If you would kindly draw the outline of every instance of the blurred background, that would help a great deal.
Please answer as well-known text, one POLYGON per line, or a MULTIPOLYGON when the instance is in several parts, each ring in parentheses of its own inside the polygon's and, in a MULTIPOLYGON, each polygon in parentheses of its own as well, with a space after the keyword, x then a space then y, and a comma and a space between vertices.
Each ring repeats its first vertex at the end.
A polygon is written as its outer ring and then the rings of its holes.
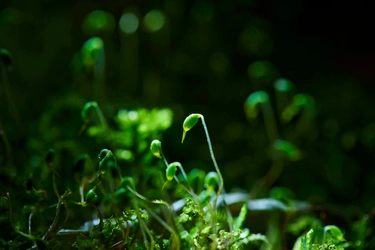
MULTIPOLYGON (((244 103, 247 97, 256 91, 263 90, 269 94, 280 138, 291 142, 301 151, 301 158, 285 161, 284 169, 272 186, 286 188, 293 198, 320 204, 352 205, 357 209, 368 211, 374 206, 375 174, 374 165, 375 129, 374 94, 375 56, 373 30, 375 4, 362 1, 346 3, 338 1, 258 0, 189 1, 184 0, 136 1, 25 1, 15 0, 0 2, 0 47, 8 50, 12 55, 13 63, 11 68, 3 67, 0 89, 0 119, 3 138, 0 148, 2 165, 6 166, 8 148, 12 151, 14 164, 11 173, 17 175, 43 158, 55 141, 69 138, 73 141, 81 125, 80 109, 86 101, 97 100, 108 120, 121 108, 129 110, 140 108, 169 108, 174 112, 173 124, 164 134, 162 141, 165 154, 170 161, 180 161, 188 171, 194 168, 201 168, 207 171, 213 171, 203 129, 198 127, 189 132, 185 142, 181 144, 182 122, 191 112, 204 114, 219 165, 223 173, 227 190, 241 189, 248 191, 268 172, 272 164, 272 154, 262 113, 252 120, 245 116, 244 103), (299 123, 305 117, 298 113, 285 122, 280 118, 283 111, 298 93, 306 94, 313 98, 309 120, 299 123), (94 70, 88 66, 95 46, 104 46, 94 70), (292 88, 284 90, 276 87, 286 81, 292 88)), ((94 158, 105 145, 87 144, 86 151, 94 158)), ((9 186, 12 182, 3 169, 2 182, 9 186)))

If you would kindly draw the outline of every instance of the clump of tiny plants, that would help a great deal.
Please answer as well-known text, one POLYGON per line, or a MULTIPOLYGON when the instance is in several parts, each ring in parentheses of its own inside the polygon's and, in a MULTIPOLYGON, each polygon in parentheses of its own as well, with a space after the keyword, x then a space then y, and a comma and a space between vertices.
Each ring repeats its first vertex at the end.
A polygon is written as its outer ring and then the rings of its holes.
MULTIPOLYGON (((121 109, 107 120, 99 101, 82 102, 80 98, 64 97, 62 102, 51 107, 50 113, 40 119, 40 128, 52 131, 44 134, 43 140, 54 144, 54 148, 48 148, 39 140, 32 138, 27 142, 29 149, 44 148, 44 157, 35 157, 29 162, 30 166, 17 180, 17 184, 22 183, 25 189, 1 190, 0 209, 0 225, 6 232, 0 240, 0 248, 9 249, 94 249, 173 250, 186 249, 203 250, 226 249, 281 249, 281 243, 286 244, 288 235, 293 235, 293 250, 315 250, 332 249, 341 250, 351 247, 356 249, 375 248, 374 240, 369 239, 374 231, 372 215, 365 215, 356 222, 351 230, 355 238, 348 239, 343 231, 335 225, 325 225, 315 216, 306 214, 315 210, 308 203, 294 201, 286 189, 275 188, 270 191, 272 199, 265 195, 280 176, 286 163, 298 161, 304 156, 298 145, 300 137, 310 129, 309 123, 315 115, 315 101, 311 96, 304 94, 291 94, 293 89, 292 83, 285 79, 278 79, 275 83, 276 97, 279 104, 275 113, 269 95, 264 91, 258 91, 249 95, 244 104, 245 113, 250 122, 257 118, 261 110, 269 141, 272 164, 269 170, 250 192, 226 192, 223 176, 217 163, 204 115, 195 113, 187 116, 182 125, 182 144, 187 138, 187 133, 201 121, 204 130, 213 167, 208 173, 199 168, 186 172, 181 161, 168 162, 160 140, 162 133, 172 125, 173 113, 170 109, 139 109, 131 110, 121 109), (66 109, 67 103, 72 110, 81 109, 81 124, 76 127, 69 124, 60 128, 53 126, 54 119, 61 121, 54 114, 66 109), (251 214, 265 211, 269 220, 268 229, 260 233, 250 231, 248 220, 251 214), (294 120, 292 137, 290 132, 281 133, 278 126, 290 124, 294 120), (106 145, 105 149, 87 152, 86 145, 106 145), (72 128, 75 139, 62 136, 72 128), (24 193, 25 198, 21 206, 17 196, 24 193)), ((88 40, 83 47, 81 58, 85 67, 94 75, 95 96, 98 101, 103 90, 104 58, 103 42, 98 36, 88 40)), ((6 90, 8 83, 4 73, 12 61, 9 52, 1 49, 1 80, 6 90)), ((10 93, 6 92, 8 102, 15 108, 10 93)), ((9 144, 3 134, 6 149, 9 144)))

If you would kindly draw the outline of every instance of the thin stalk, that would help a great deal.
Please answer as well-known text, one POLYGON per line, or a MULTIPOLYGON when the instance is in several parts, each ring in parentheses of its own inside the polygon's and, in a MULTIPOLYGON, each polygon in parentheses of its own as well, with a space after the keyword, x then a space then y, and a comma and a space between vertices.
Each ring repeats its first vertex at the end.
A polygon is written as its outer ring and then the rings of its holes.
POLYGON ((105 54, 104 47, 99 50, 98 57, 95 64, 94 75, 94 92, 95 100, 99 102, 99 103, 103 103, 105 100, 105 54))
POLYGON ((106 131, 108 128, 108 126, 105 119, 103 114, 99 106, 98 105, 97 103, 94 107, 95 107, 95 110, 103 127, 106 131))
POLYGON ((52 238, 56 236, 57 234, 62 228, 68 220, 69 216, 69 211, 67 206, 67 202, 62 201, 64 202, 63 203, 65 206, 66 211, 66 215, 64 220, 62 224, 58 227, 56 231, 53 233, 52 238))
POLYGON ((31 235, 31 225, 32 221, 33 213, 30 213, 28 221, 28 234, 31 235))
POLYGON ((216 209, 216 207, 217 201, 223 187, 224 183, 222 175, 215 158, 210 138, 206 124, 203 116, 201 116, 202 123, 204 128, 208 144, 210 153, 215 169, 219 176, 220 182, 215 200, 214 205, 215 211, 216 209))
POLYGON ((50 235, 56 226, 58 222, 60 214, 60 209, 62 202, 63 204, 63 198, 64 200, 65 196, 69 195, 71 192, 72 191, 68 190, 59 198, 59 200, 56 206, 56 214, 53 222, 46 233, 45 234, 42 238, 44 240, 46 240, 50 235))
POLYGON ((5 195, 7 197, 9 206, 9 219, 12 227, 14 231, 27 238, 34 240, 34 237, 31 235, 25 233, 17 229, 14 225, 12 217, 13 217, 12 214, 12 207, 11 198, 9 192, 5 192, 7 193, 2 193, 1 196, 5 195))
POLYGON ((94 208, 95 209, 100 221, 99 223, 100 229, 101 232, 103 229, 103 217, 101 212, 98 208, 98 207, 92 204, 87 204, 90 206, 94 208))
POLYGON ((255 199, 258 194, 259 190, 260 190, 265 186, 266 186, 270 187, 278 178, 282 172, 284 164, 283 158, 278 160, 274 160, 272 165, 268 172, 266 173, 265 177, 258 181, 255 185, 250 192, 251 198, 249 199, 255 199))
POLYGON ((160 224, 172 234, 176 234, 175 230, 173 229, 164 221, 155 213, 149 208, 146 205, 146 208, 145 208, 150 215, 156 219, 160 224))
POLYGON ((142 235, 144 239, 144 243, 147 250, 149 249, 149 247, 147 243, 147 238, 145 232, 147 233, 150 239, 151 243, 151 250, 153 250, 154 246, 154 239, 151 232, 150 231, 144 221, 140 215, 139 210, 138 202, 133 198, 132 197, 132 202, 134 207, 136 211, 136 213, 141 230, 142 235))
MULTIPOLYGON (((223 204, 225 208, 227 216, 227 220, 230 232, 234 231, 233 230, 233 217, 227 204, 225 200, 225 196, 223 196, 223 204)), ((223 194, 225 194, 226 193, 224 187, 223 190, 223 194)))
POLYGON ((271 143, 272 143, 276 140, 279 139, 279 135, 278 131, 274 114, 269 100, 266 102, 261 104, 261 107, 263 112, 264 120, 267 132, 270 142, 271 143))
POLYGON ((284 160, 282 159, 277 159, 279 160, 275 160, 272 166, 268 172, 265 177, 266 184, 269 186, 270 186, 278 179, 282 172, 284 165, 284 160))
MULTIPOLYGON (((173 235, 173 239, 174 238, 177 245, 177 250, 181 249, 180 248, 180 242, 179 238, 174 230, 166 223, 156 214, 150 209, 146 207, 147 212, 152 216, 166 229, 173 235)), ((176 248, 171 248, 174 249, 176 248)))
POLYGON ((79 188, 80 197, 81 199, 81 203, 84 203, 85 202, 84 197, 84 187, 82 183, 79 188))
POLYGON ((56 173, 53 169, 52 171, 52 176, 53 188, 55 193, 57 197, 58 198, 60 198, 61 197, 58 191, 56 183, 56 173))

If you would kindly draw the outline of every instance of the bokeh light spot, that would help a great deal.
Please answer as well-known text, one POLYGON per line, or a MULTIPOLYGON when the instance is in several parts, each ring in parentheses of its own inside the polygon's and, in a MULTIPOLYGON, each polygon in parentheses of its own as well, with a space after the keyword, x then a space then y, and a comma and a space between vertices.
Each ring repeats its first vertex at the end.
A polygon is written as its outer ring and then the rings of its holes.
POLYGON ((96 10, 87 15, 83 22, 83 31, 88 34, 90 35, 95 34, 101 31, 112 31, 115 25, 115 20, 112 14, 108 12, 100 10, 96 10))
POLYGON ((139 23, 138 17, 135 14, 131 13, 126 13, 122 15, 119 21, 119 26, 121 31, 126 34, 130 34, 134 33, 138 29, 139 23))
POLYGON ((165 19, 164 15, 161 11, 157 10, 153 10, 151 11, 145 15, 144 19, 144 23, 146 28, 149 32, 155 32, 159 30, 163 27, 165 23, 165 19))
POLYGON ((293 84, 290 80, 282 78, 280 78, 275 81, 274 86, 276 90, 276 91, 281 92, 288 92, 294 89, 294 85, 293 84))

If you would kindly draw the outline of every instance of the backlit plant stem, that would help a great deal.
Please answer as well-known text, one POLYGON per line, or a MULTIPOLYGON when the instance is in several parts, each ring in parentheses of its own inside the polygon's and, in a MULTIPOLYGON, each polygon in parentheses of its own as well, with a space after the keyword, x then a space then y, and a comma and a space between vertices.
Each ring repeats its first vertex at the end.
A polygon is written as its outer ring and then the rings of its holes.
POLYGON ((264 115, 264 118, 267 132, 270 142, 271 143, 273 143, 275 140, 279 139, 279 136, 277 127, 273 110, 269 101, 268 102, 262 103, 261 106, 262 111, 264 115))
POLYGON ((203 116, 201 116, 202 123, 204 128, 208 144, 210 153, 215 169, 218 174, 220 181, 214 205, 214 208, 216 208, 217 201, 223 187, 224 182, 223 179, 222 175, 215 158, 211 142, 207 127, 203 116))

